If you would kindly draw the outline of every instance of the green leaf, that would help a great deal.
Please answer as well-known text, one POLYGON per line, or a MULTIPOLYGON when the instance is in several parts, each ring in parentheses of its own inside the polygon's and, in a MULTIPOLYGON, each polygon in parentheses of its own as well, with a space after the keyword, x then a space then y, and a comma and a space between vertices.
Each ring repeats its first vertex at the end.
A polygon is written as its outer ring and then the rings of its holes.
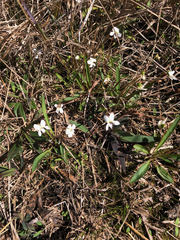
POLYGON ((18 116, 18 112, 17 114, 18 110, 18 109, 20 105, 19 101, 18 104, 17 102, 14 106, 14 113, 17 118, 18 116))
POLYGON ((54 133, 51 127, 47 113, 46 108, 45 99, 43 94, 42 97, 42 110, 45 120, 47 124, 50 129, 51 134, 54 135, 54 133))
POLYGON ((83 132, 86 133, 89 131, 85 126, 81 124, 76 122, 77 121, 68 121, 72 124, 73 124, 79 129, 83 132))
POLYGON ((151 0, 150 0, 147 2, 147 6, 150 7, 151 7, 151 0))
POLYGON ((42 159, 46 157, 47 154, 51 153, 51 149, 50 149, 46 151, 37 156, 34 160, 32 166, 32 172, 34 172, 37 168, 38 165, 42 159))
POLYGON ((159 158, 169 163, 174 163, 172 162, 180 161, 180 155, 178 154, 172 154, 174 153, 168 154, 164 153, 164 154, 158 156, 158 158, 159 158))
POLYGON ((20 103, 18 110, 20 116, 24 118, 25 121, 26 119, 26 117, 24 109, 22 103, 20 103))
POLYGON ((13 175, 16 171, 16 169, 14 168, 9 169, 6 167, 0 166, 0 177, 5 177, 13 175))
POLYGON ((12 81, 10 82, 12 90, 15 94, 16 88, 16 86, 14 82, 12 81))
POLYGON ((178 237, 179 235, 179 227, 178 227, 180 222, 180 218, 178 217, 177 216, 175 223, 176 227, 175 225, 175 236, 178 237))
POLYGON ((180 154, 171 154, 167 156, 169 157, 167 158, 170 158, 175 161, 180 161, 180 154))
POLYGON ((65 102, 71 101, 75 99, 79 98, 80 94, 74 94, 74 96, 68 97, 67 97, 64 99, 62 100, 65 102))
POLYGON ((9 161, 13 158, 19 155, 22 151, 21 144, 20 146, 19 142, 15 142, 8 153, 7 157, 7 161, 9 161))
POLYGON ((35 238, 39 236, 40 234, 41 236, 41 233, 45 230, 39 230, 39 231, 34 234, 33 233, 33 238, 35 238))
POLYGON ((159 158, 168 163, 172 164, 173 162, 173 161, 169 159, 165 156, 159 156, 159 158))
POLYGON ((36 224, 39 226, 43 226, 43 223, 41 221, 37 221, 36 224))
POLYGON ((132 135, 126 132, 124 132, 120 130, 114 130, 114 132, 118 134, 118 138, 119 137, 121 141, 135 143, 150 143, 155 142, 155 140, 153 136, 139 135, 132 135))
POLYGON ((39 142, 40 143, 49 141, 49 137, 46 137, 46 135, 39 136, 37 132, 29 131, 29 135, 33 140, 34 141, 39 142))
POLYGON ((171 135, 178 124, 180 120, 180 115, 179 115, 170 126, 169 128, 160 141, 155 150, 154 153, 156 153, 160 147, 164 144, 169 137, 171 135))
POLYGON ((115 89, 118 90, 120 89, 120 67, 118 67, 120 66, 116 67, 116 85, 115 89))
POLYGON ((133 146, 137 152, 141 152, 147 154, 150 152, 147 150, 148 149, 143 146, 139 144, 136 144, 133 146))
POLYGON ((64 80, 62 76, 58 73, 56 73, 57 78, 61 81, 59 82, 64 82, 64 80))
POLYGON ((26 119, 26 117, 24 109, 22 103, 18 102, 16 103, 10 103, 9 105, 13 106, 14 110, 13 108, 15 116, 18 117, 19 116, 24 118, 25 121, 26 119))
POLYGON ((142 165, 141 166, 133 176, 130 181, 130 183, 133 183, 137 181, 148 171, 150 164, 150 160, 149 160, 142 165))
POLYGON ((32 110, 37 109, 35 101, 33 99, 29 99, 28 102, 28 103, 30 110, 32 110))
POLYGON ((173 183, 173 179, 172 178, 169 174, 164 168, 160 166, 156 166, 157 171, 160 176, 165 180, 171 183, 173 183))
POLYGON ((89 64, 88 66, 87 61, 85 58, 85 63, 86 77, 87 87, 88 89, 91 85, 90 73, 89 68, 89 64))

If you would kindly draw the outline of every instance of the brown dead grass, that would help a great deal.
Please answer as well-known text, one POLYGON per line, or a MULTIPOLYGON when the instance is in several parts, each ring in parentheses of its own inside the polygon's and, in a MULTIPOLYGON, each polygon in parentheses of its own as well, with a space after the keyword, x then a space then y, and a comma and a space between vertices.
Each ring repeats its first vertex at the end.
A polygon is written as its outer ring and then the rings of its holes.
MULTIPOLYGON (((35 223, 37 219, 42 222, 45 227, 39 239, 157 239, 174 239, 174 221, 179 215, 179 176, 175 168, 170 170, 174 177, 174 184, 168 184, 156 176, 155 169, 151 169, 152 174, 147 174, 136 184, 130 185, 129 180, 141 161, 132 155, 132 145, 123 143, 118 140, 120 145, 121 156, 126 166, 126 173, 122 173, 122 166, 111 149, 111 140, 102 127, 103 112, 97 112, 89 122, 90 134, 85 135, 79 134, 71 141, 64 135, 65 125, 72 115, 75 121, 84 123, 84 113, 79 111, 78 105, 87 98, 87 91, 82 94, 80 98, 65 104, 65 116, 57 118, 51 106, 47 104, 49 113, 57 137, 63 144, 66 149, 70 147, 76 157, 81 152, 80 158, 83 164, 78 164, 75 156, 70 155, 68 164, 61 162, 53 169, 42 163, 36 172, 32 174, 31 167, 36 154, 29 146, 27 142, 24 142, 22 158, 25 163, 22 167, 20 159, 13 159, 11 163, 6 162, 7 153, 12 143, 17 140, 22 128, 27 127, 34 121, 36 110, 26 111, 26 122, 21 118, 15 117, 12 109, 6 103, 20 101, 27 107, 29 99, 33 99, 38 107, 41 108, 40 97, 44 92, 47 103, 54 102, 79 91, 75 83, 67 88, 63 82, 58 89, 54 87, 56 83, 55 73, 61 74, 66 81, 74 69, 81 71, 83 67, 74 60, 75 55, 98 56, 98 67, 102 67, 105 76, 109 71, 108 63, 111 57, 122 56, 121 71, 123 75, 121 88, 122 96, 128 91, 131 96, 136 90, 136 84, 143 81, 141 77, 142 71, 145 71, 149 88, 137 103, 136 108, 126 110, 123 106, 124 101, 128 101, 128 97, 120 99, 118 112, 123 116, 130 116, 129 122, 123 127, 135 134, 153 135, 159 120, 166 117, 171 121, 180 113, 179 100, 179 81, 174 82, 169 79, 167 73, 172 68, 178 73, 180 64, 179 53, 179 5, 174 1, 151 1, 151 7, 147 7, 147 1, 139 2, 133 1, 95 1, 93 11, 82 13, 90 6, 93 1, 86 1, 80 6, 74 1, 36 1, 28 2, 28 6, 47 37, 46 42, 28 17, 24 15, 18 1, 2 0, 0 16, 0 79, 1 83, 0 96, 0 135, 1 139, 0 156, 1 165, 18 168, 15 176, 1 179, 0 187, 1 191, 0 210, 0 239, 32 239, 32 235, 28 235, 24 238, 19 235, 25 223, 25 218, 29 216, 27 223, 29 229, 32 225, 39 230, 35 223), (109 36, 112 26, 121 26, 123 34, 122 38, 115 43, 109 36), (23 81, 27 83, 28 98, 19 88, 16 92, 18 99, 14 96, 9 81, 11 81, 23 88, 23 81), (87 22, 84 21, 83 13, 88 17, 87 22), (158 115, 154 116, 154 108, 158 110, 158 115), (131 230, 130 235, 126 231, 128 226, 131 230), (34 57, 41 52, 38 60, 34 57), (73 58, 67 60, 68 55, 73 58)), ((109 100, 104 87, 96 78, 97 74, 93 73, 94 77, 93 82, 97 81, 96 91, 91 90, 86 115, 93 112, 96 106, 100 104, 98 98, 105 98, 104 104, 107 109, 109 100)), ((179 151, 179 134, 178 129, 170 140, 178 154, 179 151)), ((52 143, 42 144, 40 144, 45 151, 52 143)), ((112 71, 112 79, 116 72, 112 71)))

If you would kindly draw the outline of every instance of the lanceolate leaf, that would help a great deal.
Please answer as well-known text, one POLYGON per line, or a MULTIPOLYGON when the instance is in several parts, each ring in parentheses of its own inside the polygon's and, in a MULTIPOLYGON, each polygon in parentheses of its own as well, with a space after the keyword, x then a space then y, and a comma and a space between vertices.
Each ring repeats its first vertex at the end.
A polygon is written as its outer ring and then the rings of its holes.
POLYGON ((15 173, 16 169, 14 168, 9 169, 5 167, 1 166, 0 167, 0 177, 5 177, 13 175, 15 173))
POLYGON ((18 103, 15 103, 14 108, 14 113, 17 118, 18 116, 18 112, 17 114, 18 110, 18 109, 20 105, 19 101, 18 103))
POLYGON ((63 101, 64 102, 66 102, 74 100, 80 97, 80 94, 74 94, 73 96, 64 98, 63 101))
POLYGON ((132 135, 126 132, 121 131, 117 129, 114 130, 114 131, 118 136, 121 140, 121 141, 135 143, 150 143, 155 142, 155 140, 153 136, 139 135, 132 135))
POLYGON ((172 178, 166 170, 165 168, 164 170, 164 168, 160 166, 156 166, 157 171, 160 176, 165 180, 171 183, 173 182, 173 179, 172 178))
POLYGON ((176 127, 178 124, 180 120, 180 115, 179 115, 170 126, 169 128, 160 141, 155 150, 154 153, 156 153, 159 149, 166 141, 173 132, 176 127))
POLYGON ((130 181, 130 183, 133 183, 137 181, 148 171, 150 164, 150 160, 149 160, 142 165, 141 166, 133 176, 130 181))
POLYGON ((32 172, 34 172, 36 170, 38 165, 43 158, 47 156, 46 155, 50 153, 51 151, 51 149, 48 150, 42 153, 35 158, 33 163, 32 166, 32 172))
POLYGON ((47 124, 50 129, 51 134, 55 135, 54 134, 54 133, 51 127, 47 113, 46 108, 45 99, 43 94, 42 96, 42 110, 45 120, 47 124))
POLYGON ((178 227, 180 222, 180 218, 178 217, 177 216, 175 223, 176 227, 175 225, 175 236, 178 237, 179 235, 179 227, 178 227))
POLYGON ((90 74, 89 67, 87 63, 87 61, 85 58, 85 63, 86 75, 87 87, 89 88, 91 85, 91 81, 90 74))
POLYGON ((139 144, 136 144, 133 146, 137 152, 139 152, 147 154, 150 152, 147 150, 148 149, 143 146, 139 144))
POLYGON ((8 153, 7 157, 7 161, 9 161, 13 158, 20 154, 22 151, 22 150, 21 146, 19 142, 15 142, 8 153))
POLYGON ((116 90, 119 90, 120 86, 120 69, 119 65, 116 69, 116 90))
POLYGON ((18 110, 19 111, 19 115, 24 118, 25 121, 26 119, 26 117, 24 109, 22 103, 20 103, 18 110))

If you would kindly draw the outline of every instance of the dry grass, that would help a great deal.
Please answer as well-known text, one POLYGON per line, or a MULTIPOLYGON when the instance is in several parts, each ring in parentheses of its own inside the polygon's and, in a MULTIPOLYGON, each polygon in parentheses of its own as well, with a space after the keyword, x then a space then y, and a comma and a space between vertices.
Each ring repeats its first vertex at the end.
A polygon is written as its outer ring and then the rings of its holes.
MULTIPOLYGON (((178 221, 180 205, 179 175, 178 171, 180 151, 179 146, 180 140, 179 125, 165 144, 173 145, 173 149, 165 149, 164 154, 175 154, 179 157, 172 165, 166 162, 165 167, 173 177, 173 183, 168 183, 157 175, 156 164, 162 166, 160 159, 153 158, 149 171, 137 183, 129 184, 130 179, 146 158, 133 151, 133 143, 124 142, 117 134, 106 132, 103 117, 108 111, 117 113, 116 119, 121 122, 121 130, 137 135, 162 136, 180 112, 179 68, 180 64, 179 52, 180 48, 179 3, 173 0, 155 1, 135 1, 85 0, 78 4, 75 0, 39 1, 28 1, 28 6, 34 18, 28 15, 22 1, 1 0, 0 18, 0 165, 16 169, 16 174, 8 177, 1 178, 0 189, 0 239, 122 239, 146 239, 153 240, 178 239, 178 221), (47 113, 54 135, 43 134, 40 138, 33 131, 33 124, 39 123, 43 117, 41 95, 45 97, 47 113), (78 122, 88 129, 87 133, 76 129, 74 138, 68 138, 64 131, 70 120, 78 122), (32 163, 37 156, 48 149, 52 152, 40 162, 36 171, 32 172, 32 163), (88 72, 85 61, 91 57, 97 58, 97 66, 88 72), (121 38, 115 39, 109 36, 113 26, 119 27, 122 34, 121 38), (64 114, 56 115, 54 103, 64 103, 64 114), (166 127, 160 130, 157 125, 158 121, 168 118, 166 127), (171 80, 168 75, 169 69, 176 72, 176 80, 171 80), (146 91, 138 91, 138 84, 145 84, 146 91), (109 75, 111 80, 107 85, 103 80, 109 75), (14 156, 9 157, 13 145, 15 147, 14 156), (21 104, 21 110, 16 109, 17 103, 21 104), (80 61, 74 58, 80 55, 80 61)), ((151 144, 146 148, 152 148, 151 144)))

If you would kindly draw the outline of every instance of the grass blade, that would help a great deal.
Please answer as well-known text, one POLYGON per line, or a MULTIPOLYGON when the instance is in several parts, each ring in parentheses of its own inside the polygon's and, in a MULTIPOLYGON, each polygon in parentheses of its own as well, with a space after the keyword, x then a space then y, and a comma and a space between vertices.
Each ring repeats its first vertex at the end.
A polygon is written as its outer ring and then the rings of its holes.
POLYGON ((170 126, 169 128, 160 141, 155 150, 154 153, 156 153, 159 149, 166 141, 173 132, 176 127, 178 124, 180 120, 180 115, 179 115, 170 126))
POLYGON ((179 227, 178 227, 180 222, 180 218, 178 217, 177 216, 175 223, 176 227, 175 225, 175 236, 178 237, 179 235, 179 227))
POLYGON ((17 102, 14 106, 14 113, 17 118, 18 116, 18 109, 20 105, 19 101, 18 104, 17 102))
POLYGON ((18 143, 20 142, 16 142, 16 144, 15 142, 8 153, 7 157, 7 161, 9 161, 13 158, 20 154, 21 151, 22 153, 22 149, 20 144, 18 143))
POLYGON ((50 129, 51 134, 54 135, 54 133, 51 127, 47 113, 46 108, 45 99, 43 94, 42 97, 42 110, 45 120, 47 124, 50 129))
POLYGON ((24 109, 22 103, 20 103, 18 110, 19 111, 19 115, 24 118, 25 121, 26 119, 26 117, 24 109))
POLYGON ((80 94, 74 94, 73 96, 67 97, 63 99, 63 102, 66 102, 74 100, 80 97, 80 94))
POLYGON ((0 177, 5 177, 13 175, 15 173, 16 169, 14 168, 9 169, 5 167, 1 166, 0 167, 0 177))
POLYGON ((85 64, 86 76, 87 88, 90 88, 91 84, 91 80, 90 75, 89 65, 87 63, 87 59, 85 59, 85 64))

